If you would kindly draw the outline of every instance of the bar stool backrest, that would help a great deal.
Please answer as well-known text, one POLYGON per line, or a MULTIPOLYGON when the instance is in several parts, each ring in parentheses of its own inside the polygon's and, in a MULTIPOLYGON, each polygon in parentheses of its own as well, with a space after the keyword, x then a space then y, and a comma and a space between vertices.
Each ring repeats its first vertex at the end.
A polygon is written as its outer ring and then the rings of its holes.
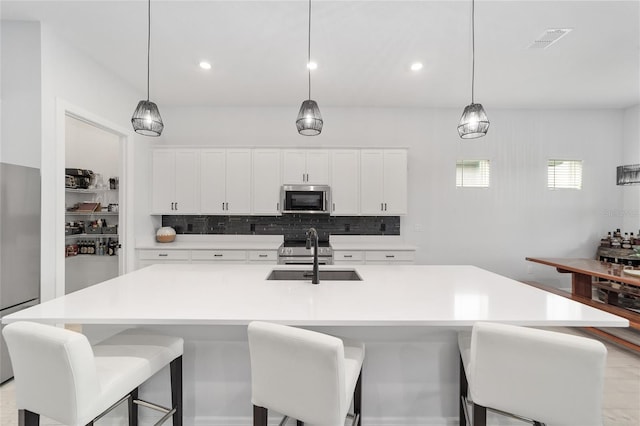
POLYGON ((13 365, 16 387, 16 403, 18 408, 38 413, 67 425, 78 425, 78 419, 83 418, 82 410, 90 410, 96 396, 100 394, 100 386, 92 349, 86 337, 82 334, 61 328, 30 322, 16 322, 6 326, 3 331, 13 365))
POLYGON ((602 425, 602 404, 605 366, 607 350, 601 342, 591 339, 543 330, 492 323, 475 323, 472 332, 468 375, 472 400, 478 404, 533 419, 551 425, 602 425))
POLYGON ((251 362, 252 388, 252 404, 273 410, 304 422, 316 425, 342 425, 348 410, 345 386, 344 347, 341 339, 312 331, 264 322, 252 322, 248 328, 248 332, 251 362))

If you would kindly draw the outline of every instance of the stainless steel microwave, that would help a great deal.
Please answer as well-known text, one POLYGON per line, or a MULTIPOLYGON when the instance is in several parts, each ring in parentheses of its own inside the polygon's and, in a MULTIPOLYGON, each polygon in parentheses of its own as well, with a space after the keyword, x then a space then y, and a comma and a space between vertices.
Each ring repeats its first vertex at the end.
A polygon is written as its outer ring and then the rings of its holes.
POLYGON ((327 214, 330 214, 331 198, 331 191, 329 185, 283 185, 281 189, 281 199, 280 203, 281 209, 281 213, 327 214))

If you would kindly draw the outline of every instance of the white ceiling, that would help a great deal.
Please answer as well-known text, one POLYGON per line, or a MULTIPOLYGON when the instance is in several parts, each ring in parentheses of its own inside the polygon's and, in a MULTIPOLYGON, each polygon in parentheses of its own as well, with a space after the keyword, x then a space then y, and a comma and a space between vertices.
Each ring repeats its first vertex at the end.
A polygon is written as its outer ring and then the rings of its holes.
MULTIPOLYGON (((489 108, 506 107, 627 107, 640 102, 640 1, 476 1, 476 100, 489 108), (546 28, 573 28, 572 32, 550 48, 533 50, 526 49, 546 28)), ((313 0, 311 57, 320 65, 312 74, 312 97, 322 106, 421 107, 461 107, 470 102, 471 59, 470 25, 471 1, 337 1, 313 0), (419 74, 408 69, 414 60, 425 63, 419 74)), ((222 1, 152 0, 151 99, 161 105, 192 106, 225 106, 298 105, 307 95, 307 1, 222 1), (214 67, 207 73, 197 66, 201 58, 211 61, 214 67)), ((142 93, 146 92, 146 0, 112 1, 1 1, 2 19, 39 21, 142 93)))

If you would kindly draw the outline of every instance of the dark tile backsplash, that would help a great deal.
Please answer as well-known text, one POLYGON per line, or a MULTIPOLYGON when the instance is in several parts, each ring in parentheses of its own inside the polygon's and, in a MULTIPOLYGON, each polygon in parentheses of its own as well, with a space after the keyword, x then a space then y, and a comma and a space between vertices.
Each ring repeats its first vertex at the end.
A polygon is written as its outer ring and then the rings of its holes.
POLYGON ((330 235, 400 235, 400 216, 341 216, 337 217, 326 215, 287 214, 282 216, 176 216, 172 215, 162 216, 162 226, 170 226, 174 228, 177 234, 201 234, 284 235, 285 239, 290 240, 296 239, 300 240, 304 239, 306 230, 310 227, 316 227, 321 240, 328 240, 330 235))

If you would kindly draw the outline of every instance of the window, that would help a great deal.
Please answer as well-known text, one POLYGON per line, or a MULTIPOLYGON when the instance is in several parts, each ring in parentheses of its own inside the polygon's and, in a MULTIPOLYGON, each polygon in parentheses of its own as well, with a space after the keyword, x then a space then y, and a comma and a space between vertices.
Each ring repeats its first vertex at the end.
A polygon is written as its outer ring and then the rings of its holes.
POLYGON ((548 188, 553 190, 558 189, 575 189, 580 190, 582 187, 582 160, 548 160, 548 188))
POLYGON ((490 177, 490 164, 489 160, 458 160, 456 163, 456 187, 464 187, 487 188, 489 187, 490 177))

